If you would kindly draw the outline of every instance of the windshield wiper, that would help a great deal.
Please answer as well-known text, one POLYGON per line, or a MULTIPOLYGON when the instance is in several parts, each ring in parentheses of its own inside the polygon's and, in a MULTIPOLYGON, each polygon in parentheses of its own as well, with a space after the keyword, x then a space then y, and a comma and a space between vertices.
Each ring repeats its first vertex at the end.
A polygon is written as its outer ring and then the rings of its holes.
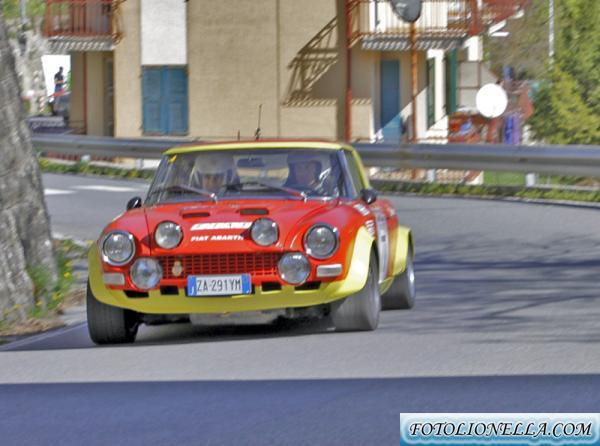
POLYGON ((300 191, 295 189, 263 182, 252 180, 254 181, 243 181, 245 182, 227 184, 226 187, 227 190, 241 189, 242 186, 248 185, 252 186, 254 185, 266 188, 268 189, 281 191, 299 198, 303 200, 303 201, 307 201, 307 195, 304 191, 300 191))
POLYGON ((214 193, 203 189, 197 188, 190 186, 181 185, 177 184, 179 185, 175 185, 160 187, 153 190, 149 195, 149 196, 153 195, 157 193, 166 192, 173 192, 177 191, 188 192, 204 196, 211 199, 215 204, 217 201, 217 195, 214 193))

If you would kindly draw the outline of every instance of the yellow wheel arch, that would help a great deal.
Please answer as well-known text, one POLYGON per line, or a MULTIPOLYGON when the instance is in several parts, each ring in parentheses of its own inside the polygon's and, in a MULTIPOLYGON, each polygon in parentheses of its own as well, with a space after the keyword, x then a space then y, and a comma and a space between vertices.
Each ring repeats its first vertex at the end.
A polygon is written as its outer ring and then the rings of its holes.
POLYGON ((398 226, 397 230, 393 264, 392 273, 395 277, 400 274, 406 269, 406 260, 409 254, 414 255, 415 252, 412 234, 409 228, 402 226, 398 226))

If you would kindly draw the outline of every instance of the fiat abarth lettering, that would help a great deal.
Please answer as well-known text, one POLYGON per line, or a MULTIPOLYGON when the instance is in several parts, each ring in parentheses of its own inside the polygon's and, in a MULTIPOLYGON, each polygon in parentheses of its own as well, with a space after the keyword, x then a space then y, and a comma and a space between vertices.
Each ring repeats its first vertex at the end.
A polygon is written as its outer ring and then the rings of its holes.
POLYGON ((133 342, 141 323, 195 321, 212 315, 261 313, 277 318, 304 316, 329 317, 336 330, 375 330, 381 309, 409 309, 415 304, 415 285, 413 263, 413 243, 410 229, 400 225, 396 211, 387 200, 379 198, 370 185, 357 152, 346 144, 308 141, 265 141, 209 144, 174 148, 165 152, 145 200, 136 197, 129 202, 127 211, 108 225, 89 252, 89 280, 87 296, 88 327, 92 340, 98 344, 133 342))

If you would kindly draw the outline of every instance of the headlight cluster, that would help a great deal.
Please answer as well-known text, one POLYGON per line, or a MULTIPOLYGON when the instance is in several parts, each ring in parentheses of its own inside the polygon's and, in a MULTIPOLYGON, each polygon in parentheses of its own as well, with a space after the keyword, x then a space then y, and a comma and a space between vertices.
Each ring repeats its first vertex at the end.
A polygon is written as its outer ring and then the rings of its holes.
POLYGON ((183 233, 181 228, 178 224, 169 221, 165 221, 158 225, 155 231, 155 240, 158 246, 165 249, 173 249, 179 245, 183 237, 183 233))
MULTIPOLYGON (((337 228, 323 223, 317 223, 308 230, 304 237, 304 248, 307 255, 301 252, 293 252, 284 254, 278 262, 278 271, 281 278, 292 285, 300 285, 307 280, 311 272, 311 264, 307 256, 320 260, 329 258, 336 252, 339 246, 339 237, 337 228)), ((111 265, 118 266, 123 266, 132 260, 135 254, 135 241, 133 235, 124 231, 112 231, 104 238, 102 244, 102 256, 104 261, 111 265)), ((160 263, 155 259, 148 257, 139 257, 132 265, 129 272, 133 284, 140 289, 148 290, 157 287, 162 278, 163 273, 160 263)), ((257 245, 265 247, 273 245, 279 240, 279 230, 277 225, 273 220, 266 218, 260 218, 252 224, 250 232, 251 238, 257 245)), ((180 226, 174 222, 164 221, 157 226, 154 235, 155 242, 160 247, 166 249, 173 249, 180 245, 183 238, 183 232, 180 226)))
POLYGON ((262 218, 257 220, 253 223, 250 231, 252 240, 257 244, 261 246, 269 246, 275 244, 277 241, 279 236, 279 232, 277 224, 273 220, 266 218, 262 218))
MULTIPOLYGON (((102 257, 105 262, 114 266, 123 266, 132 260, 135 254, 135 241, 133 235, 124 231, 113 231, 104 237, 102 244, 102 257)), ((162 269, 158 261, 152 258, 146 257, 140 257, 134 261, 129 270, 129 274, 132 282, 137 288, 145 290, 155 288, 159 283, 163 275, 162 269)), ((180 243, 182 235, 180 227, 174 223, 168 222, 160 224, 157 228, 155 235, 156 241, 159 246, 165 247, 169 246, 174 247, 180 243)), ((114 283, 118 285, 122 285, 125 283, 114 283)))
POLYGON ((306 233, 304 237, 304 247, 306 254, 299 252, 286 253, 281 258, 278 264, 278 271, 281 278, 288 283, 295 285, 303 284, 309 278, 311 271, 311 264, 307 256, 320 260, 328 258, 335 254, 339 246, 339 237, 337 228, 331 226, 323 223, 319 223, 312 226, 306 233))
POLYGON ((316 259, 325 259, 330 257, 337 251, 339 243, 338 229, 325 224, 315 224, 306 234, 304 240, 305 249, 308 255, 316 259))
POLYGON ((133 235, 124 231, 113 231, 105 237, 102 243, 102 256, 104 261, 110 265, 121 266, 129 262, 133 257, 135 253, 135 245, 133 235))

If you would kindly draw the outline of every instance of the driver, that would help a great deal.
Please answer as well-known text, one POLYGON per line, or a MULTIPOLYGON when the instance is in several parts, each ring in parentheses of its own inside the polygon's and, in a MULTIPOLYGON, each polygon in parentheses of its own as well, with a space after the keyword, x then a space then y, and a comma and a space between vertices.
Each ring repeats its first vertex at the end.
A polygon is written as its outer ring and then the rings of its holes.
POLYGON ((289 175, 285 185, 286 187, 290 187, 301 190, 318 190, 321 185, 320 179, 323 167, 319 156, 305 153, 293 153, 288 156, 289 175))
POLYGON ((235 176, 233 159, 229 155, 223 154, 205 154, 198 155, 195 161, 190 180, 190 185, 210 192, 216 193, 224 186, 233 182, 235 176))

